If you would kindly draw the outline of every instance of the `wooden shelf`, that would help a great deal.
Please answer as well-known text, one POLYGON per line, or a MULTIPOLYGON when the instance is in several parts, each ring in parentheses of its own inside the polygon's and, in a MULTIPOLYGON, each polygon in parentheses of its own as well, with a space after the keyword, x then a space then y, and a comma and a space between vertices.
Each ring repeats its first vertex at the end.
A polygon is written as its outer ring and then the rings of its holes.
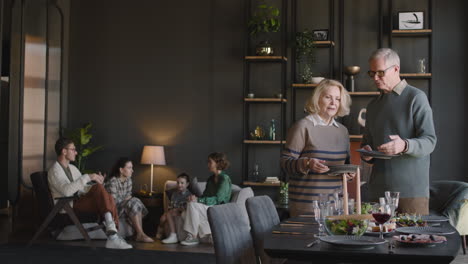
POLYGON ((280 185, 280 183, 274 183, 258 182, 244 181, 243 184, 245 186, 257 186, 274 187, 279 187, 280 185))
POLYGON ((287 99, 283 98, 244 98, 244 101, 247 102, 271 102, 276 103, 274 102, 281 103, 286 103, 287 101, 287 99))
POLYGON ((356 139, 361 140, 363 137, 363 135, 349 135, 349 138, 352 139, 356 139))
POLYGON ((313 88, 318 86, 318 84, 310 84, 298 83, 294 83, 293 82, 292 87, 299 88, 313 88))
POLYGON ((392 30, 392 34, 394 35, 405 36, 426 35, 432 34, 432 29, 420 29, 418 30, 392 30))
POLYGON ((400 77, 411 78, 422 78, 420 79, 432 78, 432 74, 430 73, 400 73, 400 77))
POLYGON ((286 141, 274 140, 275 141, 271 140, 244 140, 244 143, 247 144, 282 144, 286 143, 286 141))
POLYGON ((374 92, 368 91, 370 92, 349 92, 350 95, 355 96, 376 96, 380 95, 380 92, 374 92))
POLYGON ((247 60, 258 61, 287 61, 287 58, 283 56, 245 56, 246 61, 247 60))
POLYGON ((335 45, 334 41, 313 41, 313 43, 314 45, 319 47, 330 46, 335 46, 335 45))

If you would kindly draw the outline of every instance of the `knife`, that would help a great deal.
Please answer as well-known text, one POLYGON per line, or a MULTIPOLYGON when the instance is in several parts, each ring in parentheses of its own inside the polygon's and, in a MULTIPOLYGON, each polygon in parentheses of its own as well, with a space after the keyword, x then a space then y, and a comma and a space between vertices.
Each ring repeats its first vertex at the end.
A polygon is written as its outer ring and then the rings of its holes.
POLYGON ((315 240, 310 243, 306 245, 306 248, 309 248, 313 246, 319 242, 321 240, 317 239, 315 240))

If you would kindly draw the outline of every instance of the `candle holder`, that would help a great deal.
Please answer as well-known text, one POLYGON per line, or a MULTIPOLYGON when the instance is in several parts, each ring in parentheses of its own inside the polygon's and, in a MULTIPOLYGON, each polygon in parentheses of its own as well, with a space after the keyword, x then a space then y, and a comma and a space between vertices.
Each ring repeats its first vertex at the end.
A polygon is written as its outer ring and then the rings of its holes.
POLYGON ((343 69, 345 73, 348 77, 346 81, 346 87, 348 91, 353 92, 355 91, 354 80, 354 75, 357 75, 360 71, 360 67, 358 66, 347 66, 343 69))

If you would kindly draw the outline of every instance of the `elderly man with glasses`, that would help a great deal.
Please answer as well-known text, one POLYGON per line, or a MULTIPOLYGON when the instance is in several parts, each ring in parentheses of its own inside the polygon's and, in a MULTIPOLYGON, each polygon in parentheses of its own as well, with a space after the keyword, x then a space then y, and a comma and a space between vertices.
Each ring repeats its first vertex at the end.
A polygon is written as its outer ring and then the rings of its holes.
POLYGON ((437 141, 433 121, 432 111, 425 93, 400 79, 400 60, 398 54, 391 49, 383 48, 373 52, 369 60, 370 69, 368 73, 381 93, 378 97, 372 100, 367 106, 366 125, 362 144, 363 148, 370 151, 375 149, 388 155, 397 155, 390 159, 379 159, 361 154, 363 160, 374 164, 369 182, 369 199, 376 201, 383 196, 385 191, 400 192, 400 201, 397 210, 403 213, 415 213, 425 215, 429 213, 429 181, 430 155, 434 149, 437 141))

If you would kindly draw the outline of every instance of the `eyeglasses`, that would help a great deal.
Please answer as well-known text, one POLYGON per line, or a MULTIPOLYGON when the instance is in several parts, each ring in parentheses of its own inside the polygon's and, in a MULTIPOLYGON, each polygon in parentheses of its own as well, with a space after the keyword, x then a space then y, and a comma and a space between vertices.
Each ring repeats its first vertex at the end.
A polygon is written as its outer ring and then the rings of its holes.
POLYGON ((374 78, 376 74, 379 77, 383 77, 385 76, 385 72, 391 68, 395 66, 396 65, 393 65, 383 70, 377 71, 370 71, 370 70, 367 72, 369 76, 369 77, 374 78))

